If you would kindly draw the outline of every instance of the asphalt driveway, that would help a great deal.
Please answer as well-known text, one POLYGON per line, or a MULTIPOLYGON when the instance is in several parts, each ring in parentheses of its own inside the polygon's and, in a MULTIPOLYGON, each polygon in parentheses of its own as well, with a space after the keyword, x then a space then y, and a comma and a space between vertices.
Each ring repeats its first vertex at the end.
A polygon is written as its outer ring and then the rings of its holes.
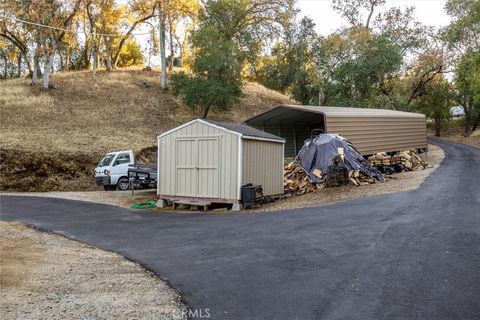
POLYGON ((323 207, 261 214, 155 214, 84 202, 47 198, 1 197, 1 219, 22 221, 109 250, 118 252, 145 265, 182 292, 188 305, 194 309, 208 309, 213 319, 480 319, 480 149, 468 146, 434 140, 447 153, 444 162, 417 190, 360 199, 323 207))

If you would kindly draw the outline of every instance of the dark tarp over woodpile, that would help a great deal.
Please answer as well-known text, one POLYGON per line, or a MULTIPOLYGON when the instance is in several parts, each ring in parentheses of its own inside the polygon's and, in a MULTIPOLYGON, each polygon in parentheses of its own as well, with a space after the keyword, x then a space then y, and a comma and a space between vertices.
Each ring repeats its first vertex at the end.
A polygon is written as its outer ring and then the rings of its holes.
POLYGON ((341 136, 330 134, 322 134, 312 139, 308 139, 298 154, 296 159, 306 172, 310 181, 314 183, 322 183, 329 179, 329 174, 334 174, 336 170, 344 168, 348 173, 353 172, 357 172, 361 175, 383 181, 384 179, 383 175, 368 162, 355 148, 350 142, 341 136))

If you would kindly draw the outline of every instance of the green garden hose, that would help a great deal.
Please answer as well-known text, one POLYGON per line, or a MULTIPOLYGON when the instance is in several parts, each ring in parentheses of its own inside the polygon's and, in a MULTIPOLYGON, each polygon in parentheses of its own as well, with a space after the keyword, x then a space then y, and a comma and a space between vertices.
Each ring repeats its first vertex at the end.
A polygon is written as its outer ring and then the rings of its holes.
POLYGON ((141 203, 135 203, 131 205, 131 208, 136 209, 147 209, 156 208, 157 204, 156 205, 156 201, 155 201, 152 200, 141 203))

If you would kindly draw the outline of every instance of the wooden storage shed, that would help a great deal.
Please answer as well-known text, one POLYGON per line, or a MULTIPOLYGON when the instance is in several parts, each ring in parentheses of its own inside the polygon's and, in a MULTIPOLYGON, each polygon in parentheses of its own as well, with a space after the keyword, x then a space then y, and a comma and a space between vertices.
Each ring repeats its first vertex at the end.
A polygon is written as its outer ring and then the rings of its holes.
POLYGON ((165 200, 177 202, 206 204, 213 203, 231 203, 235 205, 233 209, 238 209, 241 198, 241 186, 249 183, 262 186, 264 195, 274 195, 283 194, 284 139, 260 130, 245 125, 202 119, 196 119, 157 136, 158 146, 158 176, 157 193, 163 204, 165 200))
POLYGON ((426 150, 427 146, 426 118, 424 114, 397 111, 382 109, 336 107, 302 106, 283 105, 248 119, 245 123, 258 129, 277 135, 286 139, 285 150, 285 156, 295 156, 303 145, 305 139, 310 138, 313 129, 320 129, 327 133, 340 134, 352 142, 362 155, 369 155, 374 153, 399 151, 412 148, 426 150))

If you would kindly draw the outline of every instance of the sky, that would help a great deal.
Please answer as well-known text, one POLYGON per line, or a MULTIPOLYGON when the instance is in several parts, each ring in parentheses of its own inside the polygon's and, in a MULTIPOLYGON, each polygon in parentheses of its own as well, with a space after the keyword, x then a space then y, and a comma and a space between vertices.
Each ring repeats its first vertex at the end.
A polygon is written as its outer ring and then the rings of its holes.
MULTIPOLYGON (((300 10, 300 16, 307 16, 313 19, 316 24, 316 28, 317 32, 325 36, 329 35, 342 25, 346 25, 347 23, 337 12, 332 9, 332 0, 297 0, 298 4, 297 6, 300 10)), ((449 16, 443 11, 446 0, 387 0, 385 5, 381 10, 383 11, 392 7, 399 7, 403 8, 411 6, 415 7, 416 16, 420 22, 426 25, 441 27, 449 24, 450 20, 449 16)))

